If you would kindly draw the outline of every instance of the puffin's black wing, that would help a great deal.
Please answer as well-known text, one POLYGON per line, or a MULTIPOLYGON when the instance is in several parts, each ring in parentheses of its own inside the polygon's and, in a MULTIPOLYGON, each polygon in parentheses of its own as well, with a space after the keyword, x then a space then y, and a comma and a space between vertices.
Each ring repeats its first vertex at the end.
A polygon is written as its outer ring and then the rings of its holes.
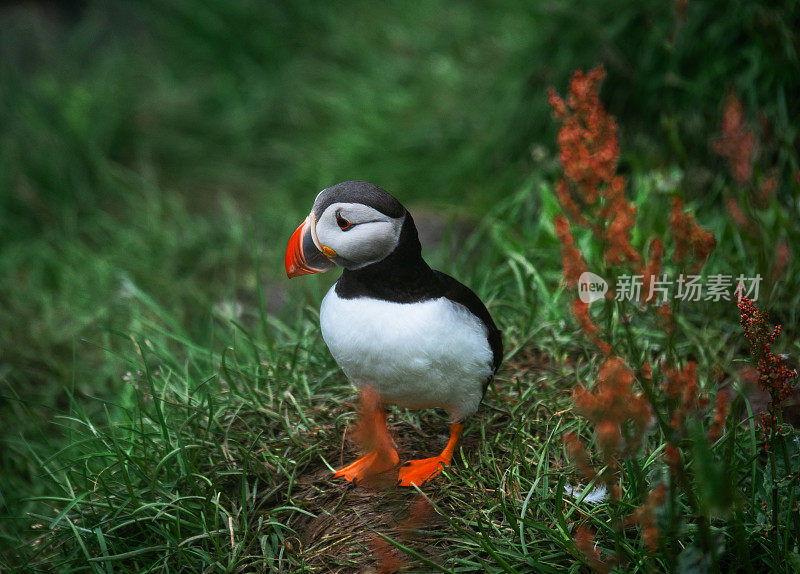
POLYGON ((485 305, 473 291, 452 277, 439 271, 434 271, 443 289, 443 296, 466 307, 470 312, 479 317, 486 327, 488 332, 488 339, 493 355, 493 371, 497 371, 502 361, 503 355, 502 332, 498 329, 485 305))

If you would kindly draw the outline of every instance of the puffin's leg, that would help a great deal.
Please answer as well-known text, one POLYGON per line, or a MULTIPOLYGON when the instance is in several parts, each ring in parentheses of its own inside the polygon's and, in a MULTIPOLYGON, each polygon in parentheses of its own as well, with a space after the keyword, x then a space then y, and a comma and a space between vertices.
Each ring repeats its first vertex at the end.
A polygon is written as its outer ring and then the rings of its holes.
POLYGON ((380 402, 374 390, 365 387, 361 393, 361 417, 356 430, 356 439, 361 447, 368 451, 366 455, 352 463, 334 472, 333 479, 342 477, 349 481, 354 482, 376 475, 390 469, 398 464, 399 457, 392 444, 392 440, 388 432, 385 408, 380 402))
POLYGON ((450 427, 450 438, 442 453, 438 456, 426 459, 408 461, 399 471, 400 486, 411 486, 413 483, 419 486, 439 473, 442 468, 450 464, 456 444, 462 432, 464 424, 460 423, 452 423, 450 427))

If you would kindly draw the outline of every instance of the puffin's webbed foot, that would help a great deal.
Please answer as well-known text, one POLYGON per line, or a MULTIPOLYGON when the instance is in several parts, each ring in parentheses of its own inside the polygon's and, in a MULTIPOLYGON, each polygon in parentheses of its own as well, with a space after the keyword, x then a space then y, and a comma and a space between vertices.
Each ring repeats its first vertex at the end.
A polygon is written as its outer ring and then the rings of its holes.
POLYGON ((384 452, 377 450, 370 451, 367 455, 344 467, 338 470, 334 473, 333 478, 344 478, 351 482, 358 482, 386 471, 397 465, 399 461, 399 457, 396 450, 392 449, 384 452))
POLYGON ((409 461, 402 466, 399 473, 399 486, 410 486, 413 484, 420 486, 438 474, 442 468, 450 464, 455 447, 458 440, 463 429, 463 424, 454 422, 451 426, 451 431, 450 438, 446 447, 440 455, 431 458, 409 461))
POLYGON ((361 417, 354 433, 356 441, 367 454, 363 457, 335 472, 333 478, 344 478, 351 482, 361 482, 365 479, 373 477, 392 468, 398 464, 399 457, 393 445, 387 426, 386 413, 379 396, 375 390, 367 385, 361 388, 361 417))
POLYGON ((411 486, 414 484, 420 486, 435 476, 440 473, 441 469, 448 465, 450 462, 441 455, 425 459, 415 460, 409 461, 399 469, 399 486, 411 486))

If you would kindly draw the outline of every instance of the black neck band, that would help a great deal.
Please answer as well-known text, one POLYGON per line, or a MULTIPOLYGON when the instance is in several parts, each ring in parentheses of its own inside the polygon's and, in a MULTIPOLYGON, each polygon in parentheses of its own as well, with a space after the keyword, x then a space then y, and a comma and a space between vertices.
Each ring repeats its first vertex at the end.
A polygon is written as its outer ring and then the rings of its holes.
POLYGON ((421 246, 413 219, 410 214, 406 213, 397 246, 393 252, 382 260, 359 269, 351 270, 345 269, 336 285, 336 294, 343 298, 350 299, 363 296, 395 302, 406 303, 441 297, 442 291, 437 277, 421 256, 421 246))

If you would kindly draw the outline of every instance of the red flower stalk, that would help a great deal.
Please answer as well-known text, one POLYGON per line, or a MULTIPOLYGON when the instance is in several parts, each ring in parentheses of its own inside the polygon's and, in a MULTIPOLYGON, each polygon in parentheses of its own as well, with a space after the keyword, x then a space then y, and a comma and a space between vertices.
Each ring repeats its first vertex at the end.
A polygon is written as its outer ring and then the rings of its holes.
POLYGON ((586 480, 591 480, 596 476, 597 471, 591 464, 588 457, 584 443, 573 432, 569 432, 564 436, 564 440, 568 455, 575 463, 579 471, 586 480))
POLYGON ((564 211, 570 219, 577 224, 585 226, 589 224, 583 215, 581 211, 581 207, 573 200, 568 184, 564 179, 560 179, 556 187, 556 195, 558 200, 564 211))
POLYGON ((611 453, 615 452, 622 439, 620 426, 611 420, 602 420, 597 425, 596 433, 597 439, 597 443, 603 453, 611 453))
POLYGON ((639 254, 635 251, 630 242, 630 236, 631 230, 635 223, 636 208, 625 200, 623 189, 625 184, 624 178, 616 176, 607 190, 607 203, 601 214, 609 219, 602 238, 606 241, 606 249, 605 258, 608 264, 615 265, 629 263, 638 264, 640 260, 639 254))
POLYGON ((616 122, 605 110, 599 99, 599 87, 606 74, 601 65, 586 73, 575 71, 571 83, 567 103, 551 89, 548 97, 554 114, 562 123, 558 135, 560 158, 565 176, 558 184, 556 194, 567 216, 578 225, 588 225, 587 215, 591 220, 593 232, 606 243, 606 260, 611 264, 638 263, 639 257, 630 244, 630 230, 634 224, 636 210, 624 197, 625 179, 616 174, 619 152, 616 122))
POLYGON ((670 335, 674 332, 675 326, 675 320, 670 303, 665 300, 656 310, 659 319, 658 324, 670 335))
POLYGON ((782 276, 791 257, 791 251, 785 239, 781 239, 776 248, 775 263, 772 270, 772 276, 773 280, 776 280, 782 276))
POLYGON ((739 203, 735 198, 729 198, 727 202, 728 210, 732 218, 737 225, 748 233, 755 234, 756 229, 752 221, 746 216, 739 203))
POLYGON ((685 365, 683 369, 674 369, 664 368, 667 380, 665 384, 665 389, 670 399, 679 399, 687 394, 687 389, 689 392, 697 390, 696 374, 697 362, 691 361, 685 365))
POLYGON ((717 392, 716 405, 713 421, 708 433, 708 437, 711 442, 716 441, 721 435, 724 427, 728 409, 727 394, 723 389, 717 392))
POLYGON ((736 181, 741 184, 748 182, 751 178, 753 153, 755 145, 755 134, 745 122, 743 108, 738 98, 730 94, 723 114, 722 123, 722 132, 719 138, 714 144, 714 151, 727 160, 731 174, 736 181))
POLYGON ((574 398, 577 410, 596 426, 597 432, 597 440, 605 460, 611 463, 616 452, 620 450, 623 427, 629 420, 633 426, 630 437, 642 437, 649 423, 651 414, 646 398, 633 395, 633 374, 619 357, 609 357, 600 368, 596 388, 591 392, 582 387, 577 387, 574 392, 574 398))
POLYGON ((401 539, 408 540, 415 531, 422 528, 428 524, 435 513, 432 505, 423 495, 416 494, 408 510, 408 514, 404 520, 400 523, 399 528, 401 539))
POLYGON ((606 563, 602 560, 600 552, 596 549, 594 540, 595 534, 591 529, 581 524, 578 528, 575 534, 575 542, 577 547, 586 558, 589 565, 594 571, 604 574, 610 571, 610 565, 606 563))
POLYGON ((599 86, 605 76, 605 72, 601 65, 586 74, 581 71, 575 71, 570 86, 570 93, 567 105, 551 88, 549 98, 555 116, 563 122, 558 135, 561 162, 566 176, 575 186, 575 190, 581 200, 588 204, 593 204, 597 199, 599 186, 603 183, 608 183, 615 174, 619 151, 616 134, 617 128, 613 118, 606 113, 599 100, 599 86))
MULTIPOLYGON (((427 527, 431 522, 431 518, 435 513, 432 505, 424 496, 417 494, 409 505, 407 511, 407 515, 396 525, 400 541, 407 545, 414 541, 418 530, 427 527)), ((391 574, 407 567, 408 563, 406 555, 399 551, 376 533, 371 542, 373 554, 376 564, 377 572, 384 574, 391 574)))
POLYGON ((651 289, 654 283, 659 277, 663 255, 663 248, 661 238, 655 238, 652 242, 650 248, 650 258, 647 265, 642 270, 642 279, 641 298, 642 302, 654 303, 656 300, 655 292, 651 295, 651 289))
POLYGON ((680 462, 680 450, 675 446, 669 443, 665 448, 664 453, 672 475, 678 474, 677 473, 678 466, 680 462))
POLYGON ((633 524, 637 524, 641 527, 644 542, 647 547, 652 553, 656 552, 658 548, 659 530, 657 526, 655 518, 657 508, 663 505, 666 495, 667 489, 666 485, 662 483, 650 493, 646 501, 630 516, 625 521, 627 525, 633 524))
POLYGON ((712 234, 702 229, 691 215, 683 212, 681 198, 675 198, 670 221, 670 225, 676 245, 674 260, 679 264, 686 262, 692 257, 696 262, 689 268, 695 272, 699 270, 715 247, 716 242, 712 234))
POLYGON ((767 413, 762 413, 762 420, 766 432, 771 432, 777 423, 780 412, 780 405, 793 391, 798 375, 795 370, 789 368, 784 358, 773 353, 771 347, 781 333, 781 325, 771 328, 766 313, 760 311, 753 301, 743 294, 743 285, 737 288, 738 307, 740 314, 740 322, 750 346, 751 356, 758 371, 758 384, 771 395, 767 413))
POLYGON ((652 368, 649 362, 645 362, 642 367, 642 375, 644 379, 650 383, 652 382, 652 368))
POLYGON ((587 336, 594 342, 604 355, 609 355, 611 352, 611 346, 601 338, 599 328, 593 322, 589 313, 589 305, 579 299, 573 300, 573 311, 580 327, 587 336))
POLYGON ((570 288, 576 288, 580 276, 586 269, 586 264, 580 252, 574 245, 574 239, 571 233, 568 221, 562 216, 555 217, 555 224, 556 232, 561 244, 561 255, 565 281, 570 288))
POLYGON ((763 179, 759 186, 758 193, 755 198, 757 205, 763 209, 769 201, 774 195, 779 183, 778 174, 774 171, 767 176, 767 177, 763 179))
POLYGON ((399 552, 396 548, 381 537, 375 534, 372 539, 371 544, 373 548, 373 555, 377 563, 377 570, 378 574, 393 574, 397 572, 406 565, 405 555, 399 552))
POLYGON ((689 412, 698 407, 698 387, 696 375, 697 363, 691 360, 683 369, 664 369, 666 376, 665 390, 669 398, 678 402, 672 412, 671 425, 675 430, 679 430, 689 412))

